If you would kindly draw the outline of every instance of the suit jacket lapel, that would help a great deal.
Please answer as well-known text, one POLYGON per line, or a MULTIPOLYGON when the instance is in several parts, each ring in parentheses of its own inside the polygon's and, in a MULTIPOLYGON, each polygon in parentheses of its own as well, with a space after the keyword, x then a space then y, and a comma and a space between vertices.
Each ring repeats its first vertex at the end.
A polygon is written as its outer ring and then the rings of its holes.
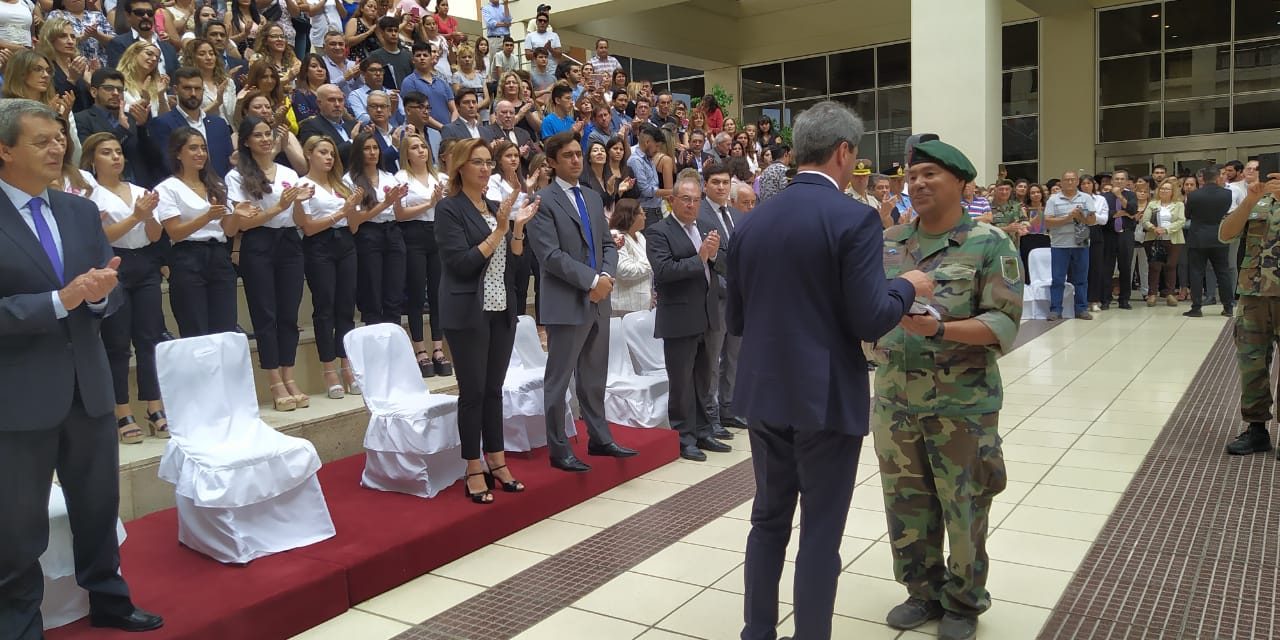
POLYGON ((586 237, 576 203, 570 200, 568 195, 554 180, 551 185, 553 192, 553 196, 571 219, 578 227, 584 243, 586 243, 586 237))
MULTIPOLYGON (((7 197, 0 196, 0 230, 14 240, 46 276, 50 282, 55 282, 60 289, 63 284, 58 279, 47 256, 35 235, 27 225, 20 214, 7 197)), ((68 247, 65 235, 65 227, 55 214, 55 220, 58 221, 59 233, 63 238, 63 254, 68 255, 68 247)), ((69 272, 66 268, 64 259, 64 274, 69 272)))

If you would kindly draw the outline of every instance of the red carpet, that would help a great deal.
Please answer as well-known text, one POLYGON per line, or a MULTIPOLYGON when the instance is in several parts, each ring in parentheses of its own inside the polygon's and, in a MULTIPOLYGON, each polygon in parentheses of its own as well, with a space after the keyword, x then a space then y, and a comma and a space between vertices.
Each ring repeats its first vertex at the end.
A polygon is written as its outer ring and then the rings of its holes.
POLYGON ((545 448, 526 455, 507 455, 513 475, 529 488, 522 494, 497 493, 494 505, 473 505, 455 485, 430 500, 361 488, 358 483, 365 457, 361 454, 326 464, 318 473, 338 535, 319 544, 257 560, 245 567, 224 566, 177 544, 176 511, 170 509, 127 523, 128 539, 122 547, 122 567, 138 605, 165 616, 166 627, 144 636, 89 628, 87 619, 46 633, 49 640, 111 639, 126 640, 269 640, 289 638, 346 611, 351 606, 394 588, 496 540, 676 459, 679 438, 669 429, 632 429, 613 425, 616 441, 641 453, 628 459, 586 457, 586 438, 575 444, 578 455, 594 467, 588 474, 570 474, 550 468, 545 448))

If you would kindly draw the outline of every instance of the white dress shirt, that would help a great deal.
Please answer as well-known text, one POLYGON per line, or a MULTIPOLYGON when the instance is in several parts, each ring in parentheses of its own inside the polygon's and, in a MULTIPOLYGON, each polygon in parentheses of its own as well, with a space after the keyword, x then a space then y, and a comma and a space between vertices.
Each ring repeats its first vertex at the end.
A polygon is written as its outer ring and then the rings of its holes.
POLYGON ((734 230, 730 228, 732 223, 731 214, 728 213, 728 203, 722 204, 717 204, 707 196, 706 201, 712 208, 715 212, 724 231, 724 236, 723 240, 727 241, 734 230))
MULTIPOLYGON (((695 219, 695 221, 688 223, 680 223, 686 234, 694 246, 695 253, 700 252, 702 245, 702 238, 695 219)), ((710 285, 711 274, 709 265, 707 261, 703 261, 704 273, 708 283, 710 285)))
MULTIPOLYGON (((494 173, 490 178, 486 192, 485 197, 500 204, 515 190, 500 174, 494 173)), ((524 204, 527 198, 526 194, 520 193, 516 198, 512 208, 513 211, 518 210, 524 204)), ((572 192, 569 192, 570 201, 577 205, 572 192)))
MULTIPOLYGON (((205 214, 210 209, 211 204, 176 177, 169 177, 154 188, 159 198, 155 213, 156 219, 162 223, 170 218, 178 218, 183 221, 193 220, 205 214)), ((204 226, 197 230, 182 242, 189 241, 199 242, 213 240, 226 243, 226 236, 219 220, 211 220, 204 226)))
MULTIPOLYGON (((430 175, 426 184, 412 176, 405 170, 401 170, 394 177, 399 183, 408 185, 409 191, 402 200, 402 207, 415 207, 430 202, 437 190, 444 190, 447 185, 447 176, 443 174, 430 175)), ((408 221, 434 222, 435 214, 435 207, 430 207, 408 221)))
MULTIPOLYGON (((243 178, 238 169, 233 169, 226 175, 227 197, 231 203, 247 202, 266 211, 277 206, 284 190, 299 183, 300 178, 292 169, 276 163, 274 179, 271 183, 271 192, 263 194, 262 198, 254 199, 243 189, 243 178)), ((276 215, 261 226, 268 228, 297 228, 292 216, 293 208, 289 207, 276 215)))
MULTIPOLYGON (((579 215, 577 209, 577 197, 573 191, 574 188, 579 188, 580 191, 585 191, 578 182, 570 183, 557 176, 555 179, 555 183, 565 194, 575 214, 579 215)), ((609 233, 609 228, 598 229, 593 226, 591 230, 593 238, 597 244, 601 241, 600 233, 609 233)), ((602 269, 592 281, 591 287, 593 290, 598 283, 600 275, 605 275, 613 279, 613 275, 606 273, 602 269)), ((588 247, 588 251, 594 251, 596 247, 588 247)), ((598 268, 603 266, 598 264, 598 268)), ((585 195, 583 198, 585 204, 585 195)))
MULTIPOLYGON (((374 185, 374 194, 377 202, 380 203, 385 199, 387 193, 398 184, 395 177, 391 174, 384 171, 378 170, 378 179, 374 185)), ((378 223, 395 222, 394 206, 389 206, 368 222, 378 223)), ((349 175, 344 175, 343 181, 350 188, 354 190, 356 187, 349 175)))

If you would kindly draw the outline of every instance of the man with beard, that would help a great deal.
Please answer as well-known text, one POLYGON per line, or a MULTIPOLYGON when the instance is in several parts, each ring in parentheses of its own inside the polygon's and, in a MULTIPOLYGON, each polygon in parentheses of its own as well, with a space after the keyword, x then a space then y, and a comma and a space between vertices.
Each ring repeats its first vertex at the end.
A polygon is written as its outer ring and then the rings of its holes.
POLYGON ((153 176, 167 176, 173 173, 168 147, 170 135, 174 130, 187 126, 196 129, 204 136, 208 148, 210 169, 218 175, 225 175, 230 170, 231 142, 231 128, 220 116, 206 114, 202 108, 204 85, 200 71, 194 67, 181 67, 174 73, 173 84, 177 99, 177 107, 162 115, 150 120, 148 127, 148 135, 151 142, 152 154, 148 164, 153 176))
POLYGON ((126 20, 131 30, 118 35, 109 42, 106 48, 108 67, 115 68, 121 56, 128 47, 138 40, 149 42, 159 48, 162 54, 165 74, 172 76, 178 68, 179 62, 178 53, 172 45, 157 36, 154 31, 155 7, 150 0, 130 0, 123 6, 126 10, 126 20))
POLYGON ((150 146, 145 126, 151 114, 145 103, 139 102, 127 110, 123 109, 124 76, 116 69, 102 68, 93 73, 91 93, 94 99, 94 106, 75 114, 77 132, 81 143, 94 133, 105 132, 113 134, 121 145, 125 159, 124 179, 146 188, 153 186, 159 176, 149 176, 142 155, 150 146))

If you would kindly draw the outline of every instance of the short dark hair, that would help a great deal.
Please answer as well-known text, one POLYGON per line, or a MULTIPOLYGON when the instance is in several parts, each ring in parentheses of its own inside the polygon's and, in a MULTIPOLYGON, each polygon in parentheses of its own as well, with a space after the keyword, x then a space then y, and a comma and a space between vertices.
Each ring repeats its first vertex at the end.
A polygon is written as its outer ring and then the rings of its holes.
POLYGON ((556 134, 546 139, 544 143, 545 154, 549 160, 555 160, 560 152, 570 143, 579 141, 578 135, 574 131, 570 130, 556 134))
POLYGON ((641 124, 636 133, 637 139, 641 136, 646 136, 658 141, 664 141, 665 137, 660 128, 648 122, 646 122, 641 124))
POLYGON ((624 89, 619 89, 613 92, 613 99, 615 99, 619 96, 629 97, 629 93, 624 89))
POLYGON ((477 101, 480 99, 475 88, 463 86, 459 86, 457 90, 454 93, 455 102, 459 102, 468 95, 476 97, 477 101))
POLYGON ((1006 178, 1007 179, 1002 179, 998 181, 995 186, 998 187, 1003 186, 1007 186, 1011 188, 1015 187, 1014 186, 1014 182, 1010 180, 1006 178))
POLYGON ((384 70, 386 65, 381 61, 377 59, 369 57, 365 57, 360 61, 358 66, 361 73, 366 72, 371 65, 376 64, 382 66, 384 70))
POLYGON ((563 85, 557 84, 553 89, 551 95, 552 101, 553 103, 559 100, 563 95, 571 95, 573 92, 573 88, 567 85, 563 85))
POLYGON ((91 81, 91 86, 95 88, 99 87, 107 80, 117 80, 123 83, 125 82, 124 75, 115 68, 105 67, 99 69, 93 73, 91 81))
POLYGON ((621 198, 615 204, 613 212, 610 216, 610 228, 624 233, 629 232, 637 217, 641 217, 644 215, 638 201, 632 198, 621 198))
POLYGON ((1155 164, 1152 169, 1153 171, 1157 169, 1164 169, 1167 173, 1168 169, 1165 165, 1161 164, 1155 164))
POLYGON ((401 94, 401 104, 425 104, 429 101, 426 96, 420 92, 416 91, 411 91, 401 94))
POLYGON ((723 174, 731 175, 727 165, 712 161, 704 164, 701 174, 704 182, 709 180, 711 176, 723 174))
POLYGON ((1198 172, 1206 184, 1215 182, 1220 174, 1220 169, 1219 165, 1210 165, 1203 168, 1198 172))
POLYGON ((1244 167, 1244 163, 1238 160, 1231 160, 1226 162, 1223 166, 1232 167, 1235 171, 1239 172, 1243 171, 1244 167))
POLYGON ((431 43, 423 41, 415 41, 411 49, 411 53, 417 53, 421 51, 425 51, 429 53, 433 52, 433 47, 431 43))
POLYGON ((203 77, 199 69, 193 66, 184 66, 177 69, 172 79, 172 85, 176 87, 179 81, 192 78, 199 79, 203 84, 203 77))
POLYGON ((386 29, 391 28, 398 29, 400 25, 401 21, 399 18, 392 16, 382 16, 377 20, 376 27, 379 29, 386 29))
POLYGON ((609 40, 606 38, 598 38, 595 44, 597 47, 602 42, 603 42, 607 45, 609 44, 609 40))

